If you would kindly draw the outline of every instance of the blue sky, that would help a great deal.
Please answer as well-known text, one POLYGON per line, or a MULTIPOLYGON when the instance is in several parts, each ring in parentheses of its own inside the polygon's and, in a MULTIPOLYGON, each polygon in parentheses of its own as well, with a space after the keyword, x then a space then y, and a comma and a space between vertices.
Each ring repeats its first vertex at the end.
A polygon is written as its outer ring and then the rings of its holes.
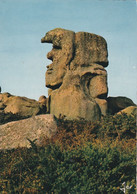
POLYGON ((46 57, 47 52, 49 52, 51 48, 51 44, 41 44, 41 39, 45 34, 46 32, 58 27, 63 28, 77 32, 80 31, 84 31, 94 33, 103 36, 106 40, 108 44, 108 53, 109 65, 106 69, 108 73, 108 82, 109 92, 108 96, 125 96, 130 98, 137 104, 137 63, 137 33, 136 0, 11 0, 0 0, 0 84, 2 88, 2 92, 8 92, 15 95, 24 96, 38 100, 41 95, 45 95, 48 96, 46 87, 45 86, 45 78, 46 66, 51 63, 46 57))

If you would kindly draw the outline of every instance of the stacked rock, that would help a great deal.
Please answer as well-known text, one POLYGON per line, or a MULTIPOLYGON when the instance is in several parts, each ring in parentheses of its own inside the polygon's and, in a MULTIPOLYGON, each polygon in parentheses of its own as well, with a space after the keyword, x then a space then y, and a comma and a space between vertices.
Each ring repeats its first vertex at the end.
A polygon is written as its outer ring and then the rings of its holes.
POLYGON ((49 89, 49 96, 48 109, 49 113, 54 114, 58 119, 60 116, 65 116, 66 118, 71 120, 76 119, 83 119, 93 121, 98 120, 102 115, 106 115, 107 111, 107 100, 106 100, 108 92, 107 81, 107 71, 103 68, 108 66, 108 59, 107 44, 104 38, 95 34, 85 32, 81 32, 75 33, 75 32, 59 28, 57 28, 46 33, 45 37, 41 38, 41 42, 52 43, 54 48, 46 55, 48 59, 52 60, 51 64, 47 66, 46 79, 46 85, 49 89))

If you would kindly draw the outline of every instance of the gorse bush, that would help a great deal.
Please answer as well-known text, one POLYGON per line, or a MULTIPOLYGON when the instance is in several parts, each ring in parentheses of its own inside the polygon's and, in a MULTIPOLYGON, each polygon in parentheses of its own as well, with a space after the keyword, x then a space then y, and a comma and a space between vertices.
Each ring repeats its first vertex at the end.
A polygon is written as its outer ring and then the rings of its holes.
POLYGON ((58 130, 56 135, 54 136, 49 140, 45 139, 46 140, 42 143, 46 145, 49 143, 53 143, 51 144, 57 143, 64 149, 72 149, 78 146, 80 146, 84 145, 88 142, 92 142, 92 143, 96 142, 100 143, 105 144, 105 142, 108 142, 112 144, 122 144, 122 146, 124 142, 124 146, 132 148, 135 146, 136 126, 136 117, 131 115, 129 116, 125 114, 119 114, 121 115, 117 115, 114 117, 110 115, 105 117, 100 121, 94 123, 83 121, 69 121, 59 120, 58 123, 58 130))
POLYGON ((114 116, 110 115, 111 116, 104 117, 104 118, 100 124, 100 127, 98 129, 98 136, 100 137, 104 137, 104 136, 112 138, 117 138, 121 139, 123 138, 127 139, 131 138, 135 138, 136 134, 136 129, 135 131, 136 125, 136 116, 134 115, 128 115, 124 113, 122 114, 118 114, 114 116))
POLYGON ((135 117, 130 117, 126 115, 120 115, 114 118, 110 117, 104 118, 99 122, 92 124, 84 121, 80 122, 72 121, 74 122, 59 120, 58 123, 58 132, 56 136, 51 139, 45 139, 44 146, 39 148, 34 141, 29 140, 32 148, 20 148, 8 151, 1 151, 0 162, 1 166, 0 171, 0 193, 63 193, 61 194, 68 193, 92 193, 96 194, 105 193, 123 193, 120 189, 124 181, 133 187, 127 193, 135 193, 135 138, 135 117), (128 133, 124 132, 128 130, 128 133))
POLYGON ((93 145, 90 143, 85 146, 70 150, 64 150, 62 151, 60 147, 56 145, 48 145, 44 148, 38 148, 38 152, 36 152, 32 149, 19 149, 15 151, 1 155, 3 159, 2 166, 5 171, 1 170, 1 191, 16 193, 28 193, 26 192, 43 193, 47 192, 50 193, 93 193, 120 193, 120 187, 123 182, 130 182, 133 186, 133 191, 135 186, 135 151, 129 154, 125 153, 121 153, 117 147, 110 148, 104 147, 103 148, 97 145, 93 145), (7 159, 8 155, 8 163, 3 162, 7 159), (13 156, 10 158, 9 156, 13 156))

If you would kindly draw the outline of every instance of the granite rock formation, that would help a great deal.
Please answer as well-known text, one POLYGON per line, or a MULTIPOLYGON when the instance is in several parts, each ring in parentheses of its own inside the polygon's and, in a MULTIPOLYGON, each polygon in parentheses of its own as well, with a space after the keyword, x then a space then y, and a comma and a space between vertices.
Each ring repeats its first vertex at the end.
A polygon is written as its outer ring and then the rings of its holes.
POLYGON ((14 96, 8 93, 1 93, 0 96, 0 113, 6 114, 11 113, 15 115, 18 115, 18 119, 20 117, 21 119, 33 116, 40 114, 42 114, 46 113, 46 105, 44 101, 43 100, 39 101, 34 100, 30 99, 29 99, 25 97, 14 96))
POLYGON ((104 38, 100 36, 90 33, 85 32, 81 32, 75 33, 75 32, 59 28, 57 28, 46 33, 45 37, 41 38, 41 42, 52 43, 54 48, 46 55, 48 59, 52 60, 51 64, 47 66, 46 79, 46 85, 49 89, 48 108, 48 112, 55 115, 58 119, 61 116, 65 116, 66 118, 71 120, 76 119, 83 119, 93 121, 98 120, 102 115, 106 115, 107 111, 107 102, 106 100, 108 91, 107 84, 107 71, 103 68, 108 66, 108 59, 107 44, 104 38))
POLYGON ((43 145, 43 140, 47 137, 49 138, 56 134, 57 130, 57 123, 55 117, 59 118, 62 117, 71 120, 77 120, 84 119, 92 122, 100 119, 102 115, 106 115, 107 113, 114 114, 119 114, 124 113, 137 115, 137 108, 133 101, 125 97, 107 97, 108 92, 107 81, 107 73, 105 69, 108 65, 108 60, 107 43, 103 37, 91 33, 81 32, 76 33, 65 29, 57 28, 46 33, 45 37, 42 38, 41 43, 53 43, 53 48, 47 55, 48 59, 52 60, 51 64, 47 66, 46 79, 46 85, 49 89, 48 93, 49 97, 41 96, 38 101, 24 97, 14 96, 8 93, 0 93, 0 149, 10 149, 20 147, 29 147, 30 144, 27 138, 34 142, 35 138, 38 145, 43 145), (43 115, 36 116, 36 115, 41 114, 43 115), (19 120, 21 121, 14 121, 19 120))
POLYGON ((46 115, 42 115, 34 116, 30 118, 18 121, 14 121, 9 123, 3 124, 5 125, 0 125, 0 150, 17 148, 18 147, 30 147, 30 142, 27 140, 29 139, 32 141, 36 140, 36 144, 41 145, 44 140, 45 137, 50 138, 57 133, 57 124, 55 119, 53 115, 45 114, 46 115))

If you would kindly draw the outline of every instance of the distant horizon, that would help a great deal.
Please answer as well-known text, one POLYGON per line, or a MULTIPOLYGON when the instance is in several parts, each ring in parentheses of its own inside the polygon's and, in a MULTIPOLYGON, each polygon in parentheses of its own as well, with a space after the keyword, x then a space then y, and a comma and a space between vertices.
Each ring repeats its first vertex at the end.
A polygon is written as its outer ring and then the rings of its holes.
POLYGON ((109 65, 106 69, 108 73, 108 89, 109 91, 108 96, 116 97, 117 96, 123 96, 131 99, 135 103, 137 103, 137 68, 136 61, 137 53, 136 55, 137 43, 137 30, 136 25, 137 21, 136 12, 136 1, 134 0, 119 1, 109 0, 93 0, 95 1, 87 0, 84 1, 80 0, 32 0, 27 1, 7 0, 1 0, 0 5, 1 9, 0 14, 0 20, 1 24, 0 29, 0 85, 2 89, 2 93, 7 92, 17 96, 24 96, 33 99, 38 100, 41 95, 48 97, 48 90, 45 86, 45 78, 46 66, 52 62, 46 58, 46 54, 51 50, 51 44, 41 44, 41 39, 45 34, 46 32, 59 27, 77 32, 82 31, 93 33, 104 37, 107 42, 108 48, 108 55, 109 65))

